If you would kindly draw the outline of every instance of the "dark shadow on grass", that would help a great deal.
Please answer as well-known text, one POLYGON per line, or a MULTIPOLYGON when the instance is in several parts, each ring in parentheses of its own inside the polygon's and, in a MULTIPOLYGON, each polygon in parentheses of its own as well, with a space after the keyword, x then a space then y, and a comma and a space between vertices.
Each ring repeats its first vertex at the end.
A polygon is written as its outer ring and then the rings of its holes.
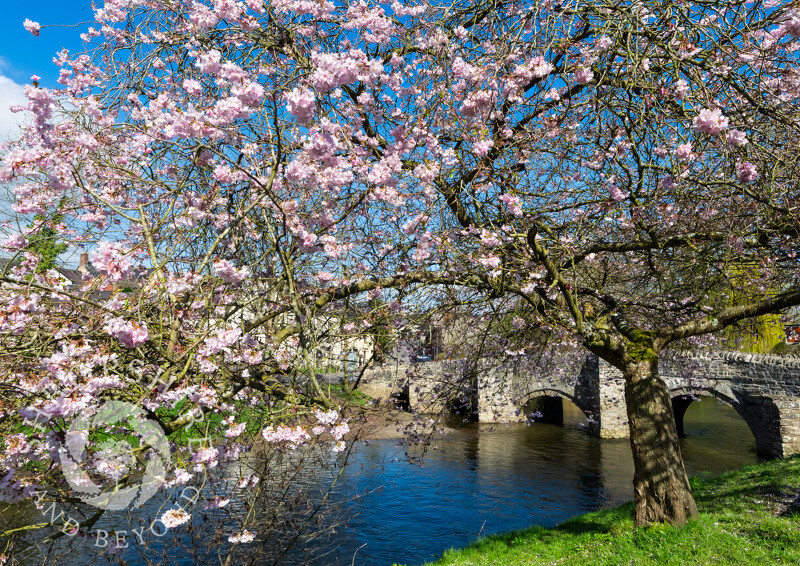
POLYGON ((592 533, 605 533, 610 531, 613 526, 633 516, 633 502, 628 502, 615 509, 602 512, 598 514, 596 513, 571 519, 555 527, 554 531, 564 532, 572 535, 576 535, 592 533))
POLYGON ((695 498, 698 504, 708 504, 708 507, 713 508, 715 503, 718 505, 729 505, 731 501, 740 501, 747 498, 753 499, 754 498, 761 499, 766 497, 771 498, 779 498, 784 499, 788 497, 793 500, 800 492, 800 488, 783 484, 775 483, 771 484, 740 488, 731 487, 695 494, 695 498))

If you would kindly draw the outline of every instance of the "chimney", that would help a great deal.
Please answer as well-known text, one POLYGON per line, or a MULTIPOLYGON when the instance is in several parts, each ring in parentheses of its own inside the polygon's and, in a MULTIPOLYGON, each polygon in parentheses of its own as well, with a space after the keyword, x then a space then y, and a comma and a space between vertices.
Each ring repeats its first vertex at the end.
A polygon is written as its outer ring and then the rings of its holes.
POLYGON ((83 252, 80 256, 80 261, 78 271, 82 273, 88 273, 88 265, 89 257, 88 252, 83 252))

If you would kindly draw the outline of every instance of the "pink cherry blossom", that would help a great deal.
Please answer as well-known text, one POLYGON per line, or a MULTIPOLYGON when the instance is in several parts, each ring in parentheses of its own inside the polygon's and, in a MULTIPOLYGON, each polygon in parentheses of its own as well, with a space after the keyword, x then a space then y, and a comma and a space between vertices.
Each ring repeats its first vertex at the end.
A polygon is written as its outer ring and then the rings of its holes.
POLYGON ((679 79, 676 83, 674 89, 675 98, 679 100, 683 99, 690 90, 687 81, 683 79, 679 79))
POLYGON ((690 161, 696 157, 692 150, 692 143, 684 143, 678 145, 675 150, 674 155, 678 161, 690 161))
POLYGON ((736 174, 739 181, 743 183, 749 183, 757 179, 759 176, 755 165, 747 161, 737 161, 736 166, 736 174))
POLYGON ((245 529, 242 532, 228 537, 228 542, 233 543, 247 543, 252 542, 255 538, 255 534, 245 529))
POLYGON ((492 106, 495 96, 493 92, 489 90, 480 90, 470 94, 461 105, 460 110, 463 115, 469 117, 481 116, 492 106))
POLYGON ((486 268, 492 269, 498 267, 501 263, 500 258, 494 255, 490 254, 490 255, 481 256, 478 260, 479 263, 486 268))
POLYGON ((29 19, 25 19, 23 23, 23 27, 29 32, 35 36, 39 36, 40 34, 41 25, 37 22, 33 21, 29 19))
POLYGON ((509 210, 513 216, 517 217, 521 217, 523 213, 521 206, 521 200, 518 196, 503 194, 498 197, 498 199, 506 204, 509 208, 509 210))
POLYGON ((358 81, 362 81, 370 85, 382 74, 383 66, 379 59, 370 59, 361 49, 353 49, 345 53, 312 53, 312 62, 316 68, 312 76, 312 81, 316 89, 321 92, 326 92, 341 86, 358 81))
POLYGON ((478 156, 482 156, 487 155, 489 151, 494 145, 494 141, 489 139, 484 139, 474 143, 472 152, 478 156))
POLYGON ((561 92, 556 88, 554 87, 550 89, 545 93, 545 98, 549 100, 556 101, 556 102, 560 100, 561 98, 561 92))
POLYGON ((726 142, 735 147, 741 147, 747 144, 748 142, 745 132, 735 129, 731 129, 726 132, 725 136, 726 142))
POLYGON ((214 272, 225 281, 231 283, 239 283, 249 277, 250 273, 247 267, 236 268, 230 261, 222 259, 214 262, 213 265, 214 272))
POLYGON ((237 22, 241 17, 241 6, 236 0, 214 0, 214 12, 222 19, 224 19, 230 22, 237 22))
POLYGON ((129 321, 116 317, 109 317, 102 329, 113 337, 119 340, 121 344, 127 348, 134 348, 143 344, 149 339, 149 335, 147 325, 143 322, 137 322, 129 321))
POLYGON ((170 509, 163 514, 158 520, 168 529, 174 528, 186 523, 191 519, 191 515, 187 513, 182 509, 170 509))
POLYGON ((787 34, 796 38, 800 37, 800 11, 796 9, 786 11, 785 19, 781 23, 780 27, 777 33, 782 35, 787 34))
POLYGON ((29 243, 25 237, 20 234, 16 234, 8 237, 0 246, 1 247, 12 250, 17 250, 24 249, 29 243))
POLYGON ((233 426, 226 430, 225 435, 230 438, 235 438, 241 435, 242 432, 244 432, 247 423, 240 423, 240 424, 233 426))
POLYGON ((727 128, 729 123, 728 118, 724 116, 720 108, 711 109, 703 108, 693 120, 693 125, 694 131, 714 135, 718 134, 727 128))
POLYGON ((613 44, 613 40, 607 36, 602 36, 596 40, 595 45, 596 49, 600 51, 604 51, 613 44))
POLYGON ((230 502, 230 498, 217 496, 215 496, 211 499, 206 501, 202 504, 202 508, 207 509, 218 509, 226 507, 230 502))
POLYGON ((183 86, 187 93, 193 95, 199 95, 202 91, 202 86, 200 82, 196 80, 192 79, 187 79, 183 81, 183 86))
POLYGON ((309 122, 315 113, 315 96, 312 90, 305 88, 295 87, 285 95, 287 102, 287 111, 294 115, 300 123, 305 124, 309 122))
POLYGON ((246 105, 251 107, 258 106, 262 101, 264 97, 264 90, 262 86, 256 82, 250 82, 234 87, 231 92, 246 105))
POLYGON ((497 236, 497 235, 490 231, 485 229, 482 229, 480 239, 482 244, 488 247, 501 246, 502 242, 497 236))
POLYGON ((214 75, 221 70, 221 53, 215 49, 211 49, 206 53, 200 54, 197 58, 195 64, 201 72, 214 75))
POLYGON ((207 6, 199 2, 192 2, 189 17, 190 21, 196 26, 202 29, 209 29, 214 27, 218 23, 219 17, 207 6))
POLYGON ((309 441, 311 437, 305 429, 299 425, 293 428, 280 424, 277 428, 270 426, 266 428, 262 431, 263 438, 269 443, 287 447, 291 449, 295 449, 309 441))
POLYGON ((621 189, 615 184, 611 184, 608 188, 611 199, 615 202, 619 202, 627 198, 630 193, 621 189))
POLYGON ((98 244, 98 248, 90 253, 90 259, 92 264, 98 272, 113 281, 119 281, 124 278, 129 277, 132 273, 132 265, 126 250, 124 246, 119 243, 106 241, 102 241, 98 244))
POLYGON ((237 487, 242 488, 254 487, 260 483, 260 478, 254 474, 250 474, 252 475, 242 477, 237 483, 237 487))
POLYGON ((311 15, 316 18, 323 18, 329 14, 335 8, 334 4, 327 0, 274 0, 272 3, 276 10, 283 12, 293 12, 299 15, 311 15))
POLYGON ((590 67, 580 67, 575 71, 574 76, 575 82, 578 84, 587 84, 591 82, 594 78, 594 73, 590 67))
POLYGON ((333 435, 334 439, 338 441, 342 439, 344 435, 350 431, 349 425, 345 422, 343 422, 332 428, 331 433, 333 435))
POLYGON ((219 462, 219 450, 214 447, 208 447, 198 450, 193 456, 191 461, 195 463, 194 470, 197 471, 202 471, 204 467, 213 468, 217 466, 219 462))
POLYGON ((659 188, 666 190, 672 190, 678 187, 678 184, 673 176, 668 175, 662 178, 659 182, 659 188))
POLYGON ((545 58, 540 56, 532 59, 530 63, 530 68, 533 78, 539 78, 544 77, 550 74, 555 69, 553 65, 544 59, 545 58))
POLYGON ((313 412, 315 417, 320 424, 324 426, 328 426, 331 425, 337 421, 339 417, 339 413, 334 409, 327 411, 322 411, 316 407, 313 412))

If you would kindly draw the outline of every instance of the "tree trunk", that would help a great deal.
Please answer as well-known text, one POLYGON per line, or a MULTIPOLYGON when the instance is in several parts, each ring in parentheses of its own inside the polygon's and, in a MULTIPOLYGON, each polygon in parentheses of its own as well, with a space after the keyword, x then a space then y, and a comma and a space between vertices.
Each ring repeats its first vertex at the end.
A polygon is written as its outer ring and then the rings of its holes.
POLYGON ((634 483, 635 500, 634 523, 636 527, 658 522, 667 522, 677 526, 685 524, 689 519, 698 517, 697 507, 691 492, 682 457, 668 388, 658 375, 657 358, 653 360, 638 360, 628 363, 623 371, 625 382, 625 393, 630 430, 630 438, 635 468, 634 483))

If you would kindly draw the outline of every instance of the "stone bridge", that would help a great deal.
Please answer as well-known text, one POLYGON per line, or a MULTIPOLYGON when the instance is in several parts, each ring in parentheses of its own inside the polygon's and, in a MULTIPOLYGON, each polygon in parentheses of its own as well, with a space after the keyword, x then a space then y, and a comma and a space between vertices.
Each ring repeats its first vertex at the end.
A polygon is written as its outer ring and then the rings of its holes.
MULTIPOLYGON (((433 362, 369 369, 362 379, 361 389, 371 397, 383 398, 394 397, 418 412, 440 412, 446 410, 469 414, 480 422, 524 422, 530 400, 538 400, 541 409, 556 408, 556 421, 561 408, 560 401, 552 402, 553 398, 568 399, 584 412, 590 423, 590 432, 602 438, 626 438, 629 434, 621 373, 616 368, 590 355, 570 380, 533 374, 525 363, 485 364, 479 368, 466 368, 462 362, 433 362)), ((727 352, 675 356, 660 360, 659 372, 672 393, 674 411, 679 434, 683 434, 683 416, 691 402, 700 396, 711 396, 732 407, 746 421, 755 438, 758 454, 767 457, 782 457, 800 452, 800 358, 727 352)))

